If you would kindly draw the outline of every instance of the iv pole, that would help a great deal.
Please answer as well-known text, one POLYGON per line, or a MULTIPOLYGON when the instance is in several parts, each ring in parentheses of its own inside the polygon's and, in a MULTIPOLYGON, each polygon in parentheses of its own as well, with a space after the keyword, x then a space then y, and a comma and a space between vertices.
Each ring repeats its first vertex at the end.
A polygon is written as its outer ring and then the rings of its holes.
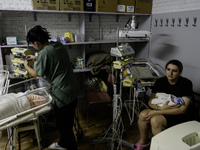
MULTIPOLYGON (((120 106, 122 106, 121 102, 122 98, 122 83, 120 80, 120 92, 121 93, 117 94, 117 86, 115 83, 113 86, 114 93, 113 100, 113 122, 110 128, 101 136, 95 140, 93 140, 93 144, 101 142, 106 141, 111 143, 111 150, 114 150, 115 146, 115 142, 116 143, 123 145, 124 145, 133 149, 134 148, 134 144, 128 142, 118 137, 122 137, 123 132, 120 132, 120 136, 118 136, 116 135, 117 127, 121 127, 119 126, 123 124, 121 123, 120 125, 121 113, 120 106), (108 133, 110 129, 111 129, 111 133, 108 133)), ((117 48, 119 45, 119 29, 117 26, 117 44, 116 42, 117 48)), ((120 70, 121 75, 121 77, 123 73, 123 69, 120 70)), ((118 59, 117 56, 116 59, 118 59)), ((119 135, 118 132, 117 134, 119 135)), ((113 74, 113 71, 112 72, 113 74)))

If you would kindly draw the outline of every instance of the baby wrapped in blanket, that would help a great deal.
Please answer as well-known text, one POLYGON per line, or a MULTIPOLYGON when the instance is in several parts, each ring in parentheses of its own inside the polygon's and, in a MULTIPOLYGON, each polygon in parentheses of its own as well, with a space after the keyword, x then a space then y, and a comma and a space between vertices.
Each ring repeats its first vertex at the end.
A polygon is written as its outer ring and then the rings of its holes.
POLYGON ((19 93, 11 93, 4 95, 0 96, 0 120, 2 120, 3 119, 19 113, 27 110, 38 106, 43 104, 47 102, 47 101, 43 96, 35 95, 36 94, 23 95, 25 94, 21 92, 19 93))
POLYGON ((152 104, 156 104, 160 107, 161 107, 167 102, 165 101, 169 101, 168 105, 171 105, 178 104, 179 106, 184 104, 184 102, 182 98, 181 97, 177 97, 171 94, 161 93, 156 93, 156 97, 154 99, 153 98, 151 102, 152 104))

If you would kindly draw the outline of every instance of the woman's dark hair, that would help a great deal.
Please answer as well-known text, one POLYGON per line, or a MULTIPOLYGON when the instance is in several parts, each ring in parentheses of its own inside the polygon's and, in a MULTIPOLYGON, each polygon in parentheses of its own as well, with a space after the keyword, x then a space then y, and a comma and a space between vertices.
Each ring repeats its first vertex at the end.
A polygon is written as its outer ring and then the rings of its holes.
POLYGON ((167 66, 170 64, 176 65, 178 67, 180 74, 183 70, 183 66, 182 63, 178 60, 171 60, 166 64, 165 69, 167 69, 167 66))
POLYGON ((50 39, 50 35, 48 31, 44 28, 43 28, 39 25, 38 25, 34 27, 28 31, 26 39, 28 43, 34 43, 36 41, 40 42, 42 44, 46 43, 50 39))

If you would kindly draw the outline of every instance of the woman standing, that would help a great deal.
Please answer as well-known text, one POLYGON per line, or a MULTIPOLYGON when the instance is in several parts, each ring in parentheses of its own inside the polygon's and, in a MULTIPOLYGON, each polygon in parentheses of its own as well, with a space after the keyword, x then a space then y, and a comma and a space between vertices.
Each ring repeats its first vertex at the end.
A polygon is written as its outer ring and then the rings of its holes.
POLYGON ((37 57, 33 55, 28 55, 24 63, 24 66, 33 77, 37 77, 40 76, 45 78, 51 85, 51 93, 53 100, 52 104, 53 106, 55 117, 57 127, 60 132, 61 136, 59 141, 50 145, 49 147, 50 149, 75 150, 77 149, 74 134, 72 129, 73 127, 75 112, 77 101, 77 97, 80 93, 80 90, 73 73, 68 53, 64 45, 59 42, 49 42, 50 36, 46 29, 39 26, 35 26, 34 28, 30 29, 27 35, 27 42, 32 45, 35 49, 39 51, 39 53, 37 57), (27 60, 32 60, 36 61, 36 65, 34 69, 29 66, 27 60))

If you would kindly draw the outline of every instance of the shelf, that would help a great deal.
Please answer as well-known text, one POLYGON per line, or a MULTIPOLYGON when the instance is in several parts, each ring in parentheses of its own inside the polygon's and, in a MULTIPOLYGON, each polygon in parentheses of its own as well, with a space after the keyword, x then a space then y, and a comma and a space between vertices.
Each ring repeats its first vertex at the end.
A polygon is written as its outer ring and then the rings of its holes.
POLYGON ((26 12, 37 12, 35 13, 39 12, 44 13, 42 12, 47 13, 69 13, 74 14, 72 13, 79 14, 95 14, 104 15, 102 14, 107 15, 136 15, 134 16, 141 15, 147 15, 151 16, 153 14, 149 14, 133 13, 127 13, 111 12, 101 12, 85 11, 67 11, 51 10, 31 10, 15 9, 0 9, 0 11, 8 11, 19 12, 23 12, 21 11, 26 12))
MULTIPOLYGON (((77 42, 67 43, 63 43, 63 45, 81 45, 96 44, 103 44, 116 43, 116 40, 112 39, 106 39, 104 40, 99 40, 84 42, 77 42)), ((119 39, 119 42, 148 42, 149 40, 149 38, 133 38, 131 39, 124 39, 126 40, 122 39, 119 39)), ((22 45, 6 45, 0 46, 1 48, 5 48, 20 47, 28 47, 28 46, 24 44, 22 45)), ((29 47, 32 47, 32 45, 29 45, 29 47)))
POLYGON ((88 68, 85 68, 81 69, 73 69, 73 72, 76 73, 86 72, 90 72, 90 69, 88 68))
MULTIPOLYGON (((118 41, 115 39, 106 39, 102 40, 97 40, 93 41, 83 42, 75 43, 77 42, 71 43, 67 43, 63 45, 72 45, 85 44, 83 45, 90 44, 104 44, 115 43, 118 41)), ((134 38, 130 39, 119 39, 119 42, 148 42, 149 40, 149 38, 134 38)))
MULTIPOLYGON (((7 48, 20 47, 28 47, 27 45, 1 45, 0 47, 3 48, 7 48)), ((30 45, 28 46, 30 47, 34 47, 31 45, 30 45)))
MULTIPOLYGON (((77 31, 78 29, 81 34, 85 35, 86 30, 87 26, 87 17, 89 17, 89 22, 91 22, 92 17, 90 16, 95 15, 99 15, 99 19, 101 14, 102 15, 116 15, 111 17, 116 17, 116 22, 120 21, 118 20, 119 16, 123 18, 123 17, 126 18, 130 16, 137 16, 141 19, 140 20, 141 25, 142 23, 141 30, 151 30, 151 26, 147 25, 151 20, 152 14, 148 14, 130 13, 107 12, 102 12, 82 11, 69 11, 49 10, 32 10, 12 9, 0 9, 0 13, 4 13, 5 11, 5 15, 7 12, 16 13, 33 13, 34 15, 34 21, 41 21, 36 17, 40 17, 41 16, 36 14, 47 13, 51 14, 49 15, 59 14, 59 16, 66 17, 65 14, 68 15, 68 20, 70 23, 71 19, 71 14, 78 14, 80 19, 79 20, 79 28, 77 25, 77 31)), ((90 41, 78 42, 67 43, 63 43, 63 45, 68 46, 71 48, 73 46, 79 46, 81 51, 82 52, 80 52, 85 61, 86 51, 87 53, 86 49, 88 46, 108 44, 129 43, 142 43, 142 46, 144 42, 144 47, 140 46, 141 44, 138 44, 139 49, 144 49, 144 51, 147 51, 150 45, 145 43, 149 43, 150 39, 150 37, 140 38, 121 38, 117 39, 117 34, 112 37, 114 39, 100 39, 104 37, 99 34, 99 37, 95 38, 99 40, 90 41)), ((32 48, 33 46, 30 44, 29 46, 26 42, 17 43, 20 45, 0 45, 0 58, 2 58, 2 51, 10 48, 17 47, 28 48, 28 47, 32 48)), ((79 73, 90 72, 90 68, 84 68, 82 69, 74 69, 73 72, 75 73, 79 73)), ((99 28, 101 27, 103 23, 101 23, 99 28)), ((3 65, 3 59, 1 59, 2 63, 3 65)), ((4 14, 0 16, 4 17, 4 14)), ((108 37, 107 35, 103 38, 108 37)), ((103 47, 98 46, 101 48, 103 47)), ((117 28, 119 27, 114 27, 117 28)), ((142 52, 141 55, 143 54, 142 52)))

